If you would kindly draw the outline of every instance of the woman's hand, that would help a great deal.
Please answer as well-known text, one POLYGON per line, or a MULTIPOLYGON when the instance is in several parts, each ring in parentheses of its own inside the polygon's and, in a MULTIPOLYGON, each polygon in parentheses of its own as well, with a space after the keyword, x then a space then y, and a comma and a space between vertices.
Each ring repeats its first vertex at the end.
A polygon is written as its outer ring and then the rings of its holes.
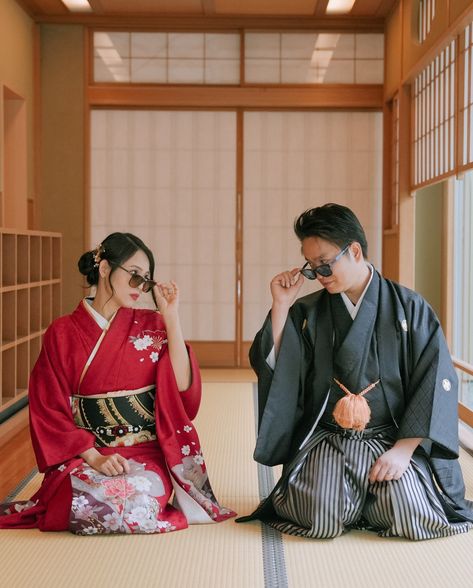
POLYGON ((184 391, 188 389, 192 381, 192 376, 190 362, 186 346, 184 340, 178 313, 179 297, 179 289, 175 281, 168 282, 158 282, 154 288, 154 292, 157 304, 165 324, 167 336, 169 354, 179 391, 184 391))
POLYGON ((165 320, 167 316, 177 316, 179 301, 179 289, 175 281, 171 281, 169 282, 158 282, 153 289, 158 307, 158 309, 165 320))
POLYGON ((119 454, 103 455, 98 452, 95 448, 91 448, 80 454, 80 458, 81 456, 87 464, 97 471, 108 476, 116 476, 124 473, 128 474, 130 471, 128 460, 119 454))
POLYGON ((270 284, 271 293, 273 298, 273 305, 289 308, 296 299, 304 281, 304 279, 298 267, 294 269, 282 272, 276 275, 272 280, 270 284))
POLYGON ((381 482, 386 481, 399 480, 408 468, 413 452, 422 440, 419 438, 413 438, 409 439, 402 439, 396 442, 393 447, 378 458, 372 467, 369 474, 369 479, 370 483, 381 482))

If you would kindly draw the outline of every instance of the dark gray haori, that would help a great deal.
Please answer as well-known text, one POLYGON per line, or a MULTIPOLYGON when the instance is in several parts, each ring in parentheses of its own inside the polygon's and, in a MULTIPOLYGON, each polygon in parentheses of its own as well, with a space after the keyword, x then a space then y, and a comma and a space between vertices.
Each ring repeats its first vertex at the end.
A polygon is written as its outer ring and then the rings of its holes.
POLYGON ((258 376, 259 431, 254 456, 256 461, 268 465, 284 464, 283 474, 270 496, 261 503, 255 512, 239 521, 258 519, 284 532, 314 538, 336 537, 351 528, 367 528, 386 536, 400 536, 415 540, 445 536, 467 531, 473 521, 473 503, 465 499, 465 489, 458 458, 457 378, 439 322, 433 310, 420 295, 381 276, 375 271, 356 318, 351 318, 340 295, 329 295, 325 289, 299 299, 291 308, 284 330, 275 369, 271 369, 266 360, 273 346, 270 316, 256 336, 250 351, 251 363, 258 376), (424 438, 409 467, 400 480, 369 484, 368 473, 377 458, 401 438, 424 438), (343 394, 334 377, 355 394, 379 379, 379 383, 366 395, 371 411, 371 419, 363 433, 339 428, 332 418, 333 406, 343 394))

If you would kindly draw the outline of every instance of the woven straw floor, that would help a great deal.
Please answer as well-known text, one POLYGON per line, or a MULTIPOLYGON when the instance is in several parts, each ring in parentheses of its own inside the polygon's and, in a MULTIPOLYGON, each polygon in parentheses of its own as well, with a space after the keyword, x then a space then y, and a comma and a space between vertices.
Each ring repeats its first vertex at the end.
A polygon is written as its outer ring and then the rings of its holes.
MULTIPOLYGON (((240 525, 228 521, 222 524, 194 526, 187 530, 166 535, 78 537, 68 533, 41 533, 35 530, 0 531, 0 584, 8 588, 77 587, 90 586, 104 588, 141 587, 254 588, 315 587, 326 588, 351 587, 376 588, 473 586, 473 533, 419 543, 396 539, 381 539, 369 532, 352 532, 336 540, 314 541, 264 532, 259 522, 240 525)), ((240 382, 227 383, 205 383, 203 406, 196 421, 214 490, 220 501, 245 515, 259 503, 260 490, 257 465, 251 459, 255 438, 254 404, 252 384, 240 382)), ((462 462, 469 495, 473 497, 473 458, 462 452, 462 462)), ((37 475, 17 494, 18 498, 28 498, 39 485, 41 476, 37 475)))

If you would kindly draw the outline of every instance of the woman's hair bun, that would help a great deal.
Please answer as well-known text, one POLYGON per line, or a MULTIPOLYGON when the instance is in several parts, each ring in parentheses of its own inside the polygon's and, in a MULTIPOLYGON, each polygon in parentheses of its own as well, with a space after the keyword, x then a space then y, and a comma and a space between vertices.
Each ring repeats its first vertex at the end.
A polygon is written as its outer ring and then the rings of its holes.
POLYGON ((96 285, 98 282, 98 276, 99 272, 95 260, 95 251, 88 251, 81 256, 78 262, 78 266, 80 273, 86 276, 87 281, 90 286, 96 285))

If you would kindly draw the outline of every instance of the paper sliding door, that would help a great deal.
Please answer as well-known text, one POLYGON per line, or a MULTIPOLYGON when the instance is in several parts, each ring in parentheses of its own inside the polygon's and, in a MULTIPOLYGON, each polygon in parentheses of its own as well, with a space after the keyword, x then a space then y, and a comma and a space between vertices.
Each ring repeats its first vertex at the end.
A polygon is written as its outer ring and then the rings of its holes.
MULTIPOLYGON (((379 269, 381 262, 382 153, 382 114, 374 112, 246 112, 244 118, 244 211, 243 236, 243 346, 244 352, 262 323, 271 305, 269 284, 272 277, 281 271, 303 265, 299 243, 292 228, 295 218, 305 210, 331 201, 351 207, 359 217, 367 233, 370 261, 379 269)), ((317 287, 317 282, 306 282, 302 294, 308 293, 317 287)))
POLYGON ((91 248, 112 231, 132 232, 141 238, 156 255, 156 279, 163 280, 175 279, 181 290, 180 312, 186 339, 193 342, 202 362, 211 365, 233 365, 235 356, 235 243, 236 187, 236 112, 185 111, 96 110, 91 113, 91 177, 90 222, 91 248))

